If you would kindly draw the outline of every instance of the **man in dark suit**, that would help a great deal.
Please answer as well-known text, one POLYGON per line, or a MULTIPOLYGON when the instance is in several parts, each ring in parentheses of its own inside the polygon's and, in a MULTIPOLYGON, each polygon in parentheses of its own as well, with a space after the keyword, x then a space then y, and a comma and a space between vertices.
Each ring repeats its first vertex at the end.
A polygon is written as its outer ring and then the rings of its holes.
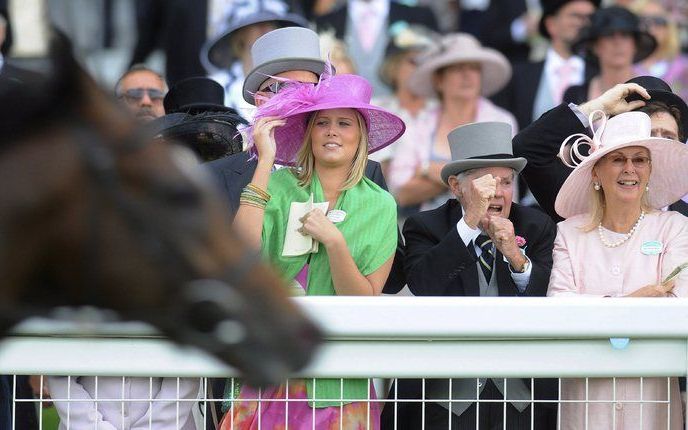
MULTIPOLYGON (((520 206, 512 203, 514 181, 526 163, 526 159, 513 157, 511 147, 511 128, 508 124, 494 122, 469 124, 453 130, 448 136, 453 161, 443 167, 441 177, 456 197, 437 209, 416 214, 407 219, 403 229, 407 247, 405 265, 409 289, 416 295, 431 296, 545 296, 552 264, 552 252, 556 229, 554 223, 544 214, 535 209, 520 206)), ((520 379, 507 379, 506 429, 530 429, 532 406, 527 400, 531 398, 530 383, 520 379)), ((480 399, 502 399, 505 389, 503 379, 454 379, 450 393, 454 399, 475 399, 476 387, 480 392, 480 399)), ((451 405, 453 429, 476 428, 476 403, 456 402, 451 405)), ((448 403, 430 402, 425 404, 425 429, 448 429, 448 403)), ((503 428, 503 403, 481 403, 479 410, 480 428, 503 428)), ((402 403, 398 408, 409 428, 421 428, 421 403, 402 403)), ((449 380, 426 380, 425 399, 446 399, 449 394, 449 380)), ((536 428, 555 428, 554 410, 538 405, 535 409, 536 428)), ((418 382, 399 380, 399 398, 419 398, 418 382)), ((392 423, 393 408, 386 408, 382 418, 385 425, 392 423)), ((555 384, 549 383, 548 399, 556 398, 555 384)), ((543 399, 540 387, 542 380, 536 380, 536 399, 543 399)))
POLYGON ((438 32, 437 20, 431 8, 423 6, 409 6, 395 0, 349 0, 341 7, 316 19, 317 28, 319 32, 333 30, 337 38, 344 41, 349 55, 354 61, 356 68, 356 73, 366 78, 374 88, 374 96, 378 97, 390 94, 390 89, 380 79, 378 71, 384 59, 385 49, 389 41, 388 30, 401 25, 417 24, 438 32))
MULTIPOLYGON (((643 111, 650 115, 652 123, 652 135, 656 137, 664 137, 685 142, 688 125, 688 105, 678 96, 672 92, 668 84, 658 78, 647 76, 640 76, 632 79, 609 90, 600 97, 579 106, 569 106, 563 103, 547 112, 529 126, 520 131, 513 139, 514 154, 529 160, 522 174, 528 186, 542 209, 557 222, 563 219, 555 212, 554 203, 558 192, 572 169, 564 165, 557 156, 563 141, 569 136, 579 133, 588 134, 588 117, 594 110, 600 110, 609 116, 633 110, 643 111)), ((688 203, 680 199, 668 208, 688 216, 688 203)))
POLYGON ((519 123, 519 129, 523 129, 543 113, 561 102, 563 93, 568 86, 582 83, 586 75, 592 72, 585 67, 583 59, 573 54, 571 48, 580 30, 587 22, 589 17, 600 4, 600 0, 541 0, 543 11, 538 28, 541 35, 549 40, 550 44, 544 60, 537 62, 522 62, 515 64, 511 82, 505 89, 494 97, 496 103, 513 113, 519 123))

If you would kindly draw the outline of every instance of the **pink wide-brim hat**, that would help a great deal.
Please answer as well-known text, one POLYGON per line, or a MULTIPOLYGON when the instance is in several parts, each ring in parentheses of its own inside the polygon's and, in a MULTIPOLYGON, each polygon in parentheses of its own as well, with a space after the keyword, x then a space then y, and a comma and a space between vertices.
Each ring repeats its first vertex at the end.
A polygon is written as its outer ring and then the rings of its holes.
POLYGON ((555 211, 564 218, 590 212, 590 192, 592 188, 592 170, 596 163, 604 156, 611 152, 625 147, 640 146, 649 149, 651 160, 651 171, 649 182, 648 202, 653 209, 661 209, 675 202, 688 193, 688 177, 684 170, 688 162, 688 147, 679 141, 651 136, 651 121, 649 116, 642 112, 630 112, 621 114, 608 119, 600 110, 590 114, 590 125, 595 118, 602 117, 595 127, 593 137, 582 134, 571 135, 562 143, 559 156, 566 165, 574 168, 559 191, 555 203, 555 211), (581 147, 589 147, 590 151, 587 157, 582 154, 581 147))
MULTIPOLYGON (((389 145, 398 139, 405 132, 405 125, 402 119, 390 112, 377 106, 371 105, 372 87, 364 77, 347 74, 332 76, 328 73, 323 73, 317 85, 295 82, 286 87, 259 107, 256 112, 256 120, 263 117, 277 117, 286 119, 286 124, 275 129, 276 153, 276 163, 286 165, 295 165, 297 154, 304 140, 309 119, 313 112, 332 109, 349 108, 357 110, 365 120, 368 136, 368 152, 372 153, 389 145)), ((252 130, 249 130, 249 151, 256 153, 252 140, 252 130)))
POLYGON ((512 76, 512 68, 507 58, 497 50, 491 48, 483 47, 477 39, 468 33, 455 33, 444 36, 436 45, 430 48, 416 59, 418 67, 409 79, 409 87, 411 91, 420 96, 428 97, 437 96, 433 77, 436 72, 444 67, 461 63, 479 63, 481 67, 481 95, 488 97, 496 93, 506 86, 512 76))

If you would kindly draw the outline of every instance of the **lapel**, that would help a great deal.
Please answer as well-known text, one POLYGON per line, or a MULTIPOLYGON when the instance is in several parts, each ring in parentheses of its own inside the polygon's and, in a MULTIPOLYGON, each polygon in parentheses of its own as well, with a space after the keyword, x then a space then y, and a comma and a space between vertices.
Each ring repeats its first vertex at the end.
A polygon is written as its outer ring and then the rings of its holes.
POLYGON ((545 60, 536 63, 532 63, 528 69, 528 73, 524 73, 522 76, 526 79, 522 88, 525 89, 524 96, 528 99, 521 105, 528 110, 523 113, 524 118, 529 118, 528 122, 524 126, 538 118, 532 118, 535 100, 538 92, 538 89, 543 78, 545 60))

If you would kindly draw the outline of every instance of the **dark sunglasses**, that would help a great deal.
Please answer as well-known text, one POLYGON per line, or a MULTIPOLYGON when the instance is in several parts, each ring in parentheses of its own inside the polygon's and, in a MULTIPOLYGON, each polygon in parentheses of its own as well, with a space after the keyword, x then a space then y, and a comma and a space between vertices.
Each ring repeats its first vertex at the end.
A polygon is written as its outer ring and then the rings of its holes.
POLYGON ((646 26, 646 27, 659 26, 667 26, 668 24, 668 19, 662 16, 646 16, 641 18, 642 22, 642 24, 646 26))
POLYGON ((165 95, 163 91, 157 89, 149 88, 134 88, 126 91, 118 96, 119 98, 131 103, 140 102, 144 97, 147 94, 151 101, 156 102, 162 102, 165 95))
POLYGON ((295 84, 303 84, 315 86, 317 84, 312 82, 308 82, 280 81, 275 81, 260 89, 259 91, 268 93, 277 94, 283 89, 295 84))

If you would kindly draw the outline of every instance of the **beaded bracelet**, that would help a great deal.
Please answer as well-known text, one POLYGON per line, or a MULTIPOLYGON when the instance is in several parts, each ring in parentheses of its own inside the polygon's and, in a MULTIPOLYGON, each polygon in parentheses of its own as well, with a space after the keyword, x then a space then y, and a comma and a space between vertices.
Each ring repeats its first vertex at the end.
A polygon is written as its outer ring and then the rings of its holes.
POLYGON ((249 183, 244 189, 244 191, 249 191, 254 193, 261 197, 265 200, 268 201, 271 199, 271 195, 266 191, 262 189, 256 185, 252 183, 249 183))

